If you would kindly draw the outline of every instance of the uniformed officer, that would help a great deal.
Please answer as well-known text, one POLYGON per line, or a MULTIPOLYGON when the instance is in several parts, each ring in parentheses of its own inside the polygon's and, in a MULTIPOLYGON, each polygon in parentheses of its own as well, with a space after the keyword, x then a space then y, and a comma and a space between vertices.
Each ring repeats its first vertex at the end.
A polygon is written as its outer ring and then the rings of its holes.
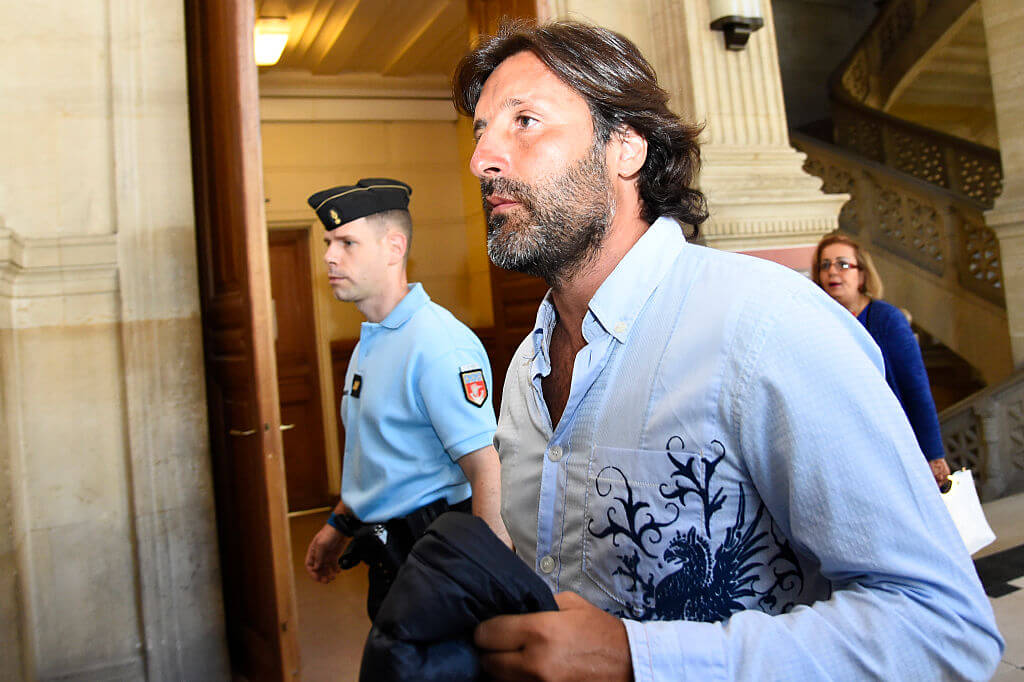
POLYGON ((341 409, 346 435, 340 502, 307 548, 306 570, 318 582, 331 582, 341 567, 349 567, 361 560, 370 565, 368 611, 373 619, 397 569, 412 545, 434 518, 449 509, 469 511, 481 517, 502 540, 511 543, 500 517, 499 459, 492 443, 496 423, 489 389, 493 380, 487 356, 477 336, 449 312, 431 301, 421 284, 407 282, 406 263, 413 230, 408 207, 411 187, 395 179, 372 178, 314 193, 308 200, 327 230, 325 240, 329 283, 337 300, 354 303, 366 319, 346 373, 341 409))

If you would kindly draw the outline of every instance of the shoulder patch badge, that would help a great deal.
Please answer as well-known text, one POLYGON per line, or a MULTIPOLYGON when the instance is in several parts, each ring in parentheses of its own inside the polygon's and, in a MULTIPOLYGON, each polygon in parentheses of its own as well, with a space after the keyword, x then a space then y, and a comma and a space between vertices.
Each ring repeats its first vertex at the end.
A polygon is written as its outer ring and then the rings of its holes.
POLYGON ((488 389, 482 369, 478 368, 462 369, 459 374, 461 379, 465 396, 468 402, 478 407, 482 407, 486 401, 488 396, 488 389))
POLYGON ((362 384, 362 377, 358 374, 354 374, 352 381, 351 389, 349 393, 353 398, 357 398, 360 396, 362 384))

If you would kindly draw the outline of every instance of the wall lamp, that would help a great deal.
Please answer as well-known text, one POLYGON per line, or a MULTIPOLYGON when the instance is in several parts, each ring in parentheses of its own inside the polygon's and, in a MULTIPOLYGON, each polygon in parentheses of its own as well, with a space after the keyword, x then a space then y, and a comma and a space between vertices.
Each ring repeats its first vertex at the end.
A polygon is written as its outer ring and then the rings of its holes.
POLYGON ((726 49, 738 51, 744 49, 751 33, 759 29, 764 25, 764 21, 760 5, 760 0, 709 0, 711 21, 710 29, 723 31, 726 49))
POLYGON ((289 35, 289 27, 287 19, 283 17, 258 17, 254 27, 254 48, 256 65, 269 66, 278 62, 286 45, 289 35))

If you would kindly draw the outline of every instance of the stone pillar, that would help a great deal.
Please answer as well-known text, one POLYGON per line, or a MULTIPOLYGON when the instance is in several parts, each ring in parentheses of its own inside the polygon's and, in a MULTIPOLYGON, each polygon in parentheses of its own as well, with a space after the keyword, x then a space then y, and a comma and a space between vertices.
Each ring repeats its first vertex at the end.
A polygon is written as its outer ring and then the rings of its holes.
POLYGON ((183 3, 168 3, 157 0, 108 0, 111 95, 110 102, 112 182, 120 291, 120 344, 131 524, 134 534, 140 628, 147 680, 229 679, 214 510, 214 495, 209 448, 192 185, 183 3))
POLYGON ((0 83, 0 218, 0 679, 63 680, 215 680, 228 678, 213 510, 192 205, 183 6, 158 0, 84 0, 75 4, 47 0, 19 6, 0 4, 0 21, 12 38, 0 45, 0 63, 15 64, 0 83))
POLYGON ((711 29, 708 0, 620 0, 616 2, 584 2, 580 0, 539 0, 540 13, 543 18, 576 18, 590 20, 625 34, 638 45, 657 70, 661 85, 672 94, 671 107, 686 120, 706 123, 702 151, 704 165, 699 182, 709 201, 712 218, 701 228, 708 245, 759 254, 790 265, 809 264, 812 248, 822 235, 837 228, 837 215, 848 195, 821 193, 821 181, 801 170, 806 156, 790 147, 770 1, 762 0, 765 27, 753 33, 744 51, 726 51, 722 33, 711 29))
POLYGON ((1024 5, 1018 0, 982 0, 981 4, 986 37, 1004 182, 1002 193, 991 210, 986 213, 986 222, 995 232, 999 240, 1002 271, 1014 364, 1017 369, 1024 367, 1024 122, 1024 90, 1021 79, 1021 66, 1024 62, 1024 43, 1020 40, 1024 29, 1024 5))

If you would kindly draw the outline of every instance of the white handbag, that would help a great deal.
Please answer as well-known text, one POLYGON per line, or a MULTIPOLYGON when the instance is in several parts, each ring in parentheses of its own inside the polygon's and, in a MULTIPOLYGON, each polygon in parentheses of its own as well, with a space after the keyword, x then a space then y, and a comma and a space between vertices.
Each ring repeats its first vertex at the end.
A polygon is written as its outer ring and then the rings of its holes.
POLYGON ((952 473, 949 477, 951 484, 948 490, 942 493, 941 496, 968 551, 972 555, 994 541, 996 537, 985 517, 975 487, 971 470, 963 469, 952 473))

